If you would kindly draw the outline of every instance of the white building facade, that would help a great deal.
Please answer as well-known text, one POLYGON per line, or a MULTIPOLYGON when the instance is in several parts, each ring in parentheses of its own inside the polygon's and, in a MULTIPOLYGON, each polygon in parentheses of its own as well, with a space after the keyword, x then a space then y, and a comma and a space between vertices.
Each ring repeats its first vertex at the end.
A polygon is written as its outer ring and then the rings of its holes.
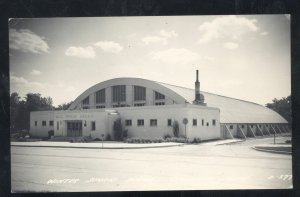
POLYGON ((55 111, 33 112, 31 114, 30 131, 32 135, 40 137, 47 137, 50 130, 53 130, 55 137, 86 137, 90 136, 94 139, 98 138, 99 139, 106 138, 109 134, 113 139, 113 125, 115 120, 120 118, 123 129, 128 131, 128 137, 149 138, 160 138, 166 135, 173 136, 173 124, 176 120, 179 124, 179 135, 186 136, 190 139, 199 138, 202 140, 216 139, 220 138, 220 114, 219 109, 215 108, 196 106, 189 104, 177 105, 154 106, 132 107, 126 107, 115 109, 95 109, 77 110, 55 111), (188 123, 185 126, 182 122, 184 118, 188 119, 188 123))
POLYGON ((54 133, 54 136, 63 136, 72 137, 89 136, 100 139, 109 135, 113 138, 113 122, 120 117, 123 128, 128 130, 128 137, 155 138, 162 137, 166 135, 173 135, 173 124, 176 120, 179 124, 179 131, 181 136, 185 136, 190 139, 199 138, 202 140, 207 140, 225 138, 244 138, 269 135, 275 133, 282 133, 289 132, 287 125, 287 121, 277 113, 261 105, 254 103, 200 91, 200 84, 197 71, 197 79, 195 83, 195 90, 186 88, 138 78, 118 78, 105 81, 91 87, 77 97, 68 110, 61 111, 31 112, 30 123, 30 133, 35 136, 44 137, 48 136, 51 129, 54 133), (182 119, 187 119, 188 123, 185 125, 182 119))

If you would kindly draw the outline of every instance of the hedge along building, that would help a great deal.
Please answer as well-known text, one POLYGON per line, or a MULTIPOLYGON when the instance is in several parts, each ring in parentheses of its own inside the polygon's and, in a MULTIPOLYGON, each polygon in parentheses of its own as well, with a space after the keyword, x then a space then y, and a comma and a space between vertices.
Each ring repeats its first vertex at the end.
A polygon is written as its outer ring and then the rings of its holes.
POLYGON ((86 136, 90 136, 93 138, 99 138, 109 135, 113 137, 113 123, 117 118, 121 118, 123 128, 128 130, 129 137, 140 137, 147 138, 162 137, 167 134, 172 135, 174 121, 178 121, 180 135, 186 135, 189 139, 198 138, 205 140, 223 138, 244 138, 269 135, 275 133, 281 133, 288 132, 287 121, 278 114, 270 109, 258 104, 205 92, 200 91, 200 84, 197 70, 195 86, 195 89, 191 89, 143 79, 137 78, 118 78, 105 81, 97 84, 91 87, 77 97, 68 110, 60 111, 31 112, 30 125, 30 131, 32 135, 39 136, 48 136, 48 130, 53 130, 55 136, 65 136, 69 137, 86 136), (185 125, 182 119, 187 119, 188 123, 185 125))

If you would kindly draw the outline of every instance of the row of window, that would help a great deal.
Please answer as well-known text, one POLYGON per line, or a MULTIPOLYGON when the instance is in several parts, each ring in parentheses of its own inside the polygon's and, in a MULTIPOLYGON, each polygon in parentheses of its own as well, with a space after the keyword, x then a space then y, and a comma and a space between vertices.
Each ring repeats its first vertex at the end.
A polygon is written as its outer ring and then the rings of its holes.
MULTIPOLYGON (((150 119, 150 126, 157 126, 157 119, 150 119)), ((144 119, 138 119, 137 122, 137 126, 144 126, 144 119)), ((125 121, 125 125, 128 126, 132 126, 132 120, 128 119, 126 120, 125 121)))
MULTIPOLYGON (((144 126, 144 119, 137 119, 137 126, 144 126)), ((157 119, 150 119, 150 126, 157 126, 157 119)), ((125 122, 125 126, 132 126, 132 120, 130 119, 126 119, 125 122)), ((167 124, 168 126, 172 126, 172 119, 167 119, 167 124)), ((195 126, 197 126, 197 119, 193 119, 192 125, 195 126)), ((214 118, 212 121, 212 125, 215 126, 216 126, 216 121, 214 118)), ((204 119, 202 119, 202 126, 204 126, 204 119)), ((206 126, 209 126, 209 124, 207 121, 206 126)))
MULTIPOLYGON (((157 119, 150 119, 150 126, 157 126, 157 119)), ((144 119, 138 119, 137 122, 137 126, 144 126, 144 119)), ((127 119, 126 121, 125 119, 125 125, 128 126, 132 126, 132 121, 131 119, 127 119)), ((167 125, 170 126, 172 126, 172 119, 168 119, 167 121, 167 125)), ((197 119, 193 119, 192 124, 193 126, 197 126, 197 119)), ((92 130, 95 130, 95 121, 93 121, 91 122, 92 126, 92 130)), ((49 126, 53 126, 54 125, 54 121, 52 120, 49 121, 49 126)), ((216 125, 216 121, 214 118, 212 121, 212 125, 214 126, 216 125)), ((46 121, 42 121, 42 126, 46 126, 46 121)), ((202 119, 202 126, 204 126, 204 119, 202 119)), ((233 125, 230 125, 230 129, 233 129, 233 125)), ((35 121, 35 126, 37 126, 37 121, 35 121)), ((209 124, 207 121, 206 126, 209 126, 209 124)), ((84 126, 86 126, 86 120, 84 123, 84 126)), ((244 125, 242 125, 242 128, 244 128, 244 125)), ((252 124, 251 126, 253 126, 252 124)), ((70 124, 71 126, 71 123, 70 124)))
MULTIPOLYGON (((115 86, 112 86, 112 102, 118 103, 127 101, 126 100, 126 86, 124 85, 119 85, 115 86)), ((146 99, 146 88, 141 86, 133 86, 134 88, 134 97, 133 95, 134 101, 145 101, 146 99)), ((96 104, 106 103, 106 98, 105 89, 101 89, 95 93, 96 97, 96 104)), ((154 91, 155 96, 155 100, 161 100, 165 99, 165 95, 162 94, 158 92, 154 91)), ((82 105, 89 105, 89 96, 82 100, 82 105)))
MULTIPOLYGON (((52 120, 49 121, 49 126, 53 126, 54 125, 54 121, 52 120)), ((47 126, 47 121, 42 121, 42 126, 47 126)), ((38 125, 38 121, 36 121, 34 123, 36 127, 38 125)))
MULTIPOLYGON (((114 108, 121 107, 130 107, 130 105, 120 104, 116 104, 111 106, 114 108)), ((147 104, 145 103, 135 103, 134 106, 135 107, 145 106, 147 104)), ((155 105, 165 105, 165 102, 155 102, 155 105)), ((104 105, 99 105, 95 107, 98 109, 101 108, 106 108, 106 106, 104 105)), ((90 107, 88 106, 82 106, 82 109, 90 109, 90 107)))
MULTIPOLYGON (((197 126, 197 119, 193 119, 192 125, 195 126, 197 126)), ((215 126, 216 126, 216 121, 214 118, 212 121, 212 125, 215 126)), ((203 118, 201 121, 201 125, 204 126, 205 125, 204 120, 203 118)), ((207 121, 206 126, 209 126, 209 122, 208 123, 207 121)))
MULTIPOLYGON (((230 124, 229 129, 233 129, 233 125, 231 125, 230 124)), ((245 128, 245 125, 241 125, 241 128, 245 128)), ((263 126, 259 124, 258 127, 261 128, 263 126)), ((268 127, 270 125, 267 124, 264 126, 268 127)), ((255 125, 250 125, 251 128, 255 127, 253 126, 255 125)))

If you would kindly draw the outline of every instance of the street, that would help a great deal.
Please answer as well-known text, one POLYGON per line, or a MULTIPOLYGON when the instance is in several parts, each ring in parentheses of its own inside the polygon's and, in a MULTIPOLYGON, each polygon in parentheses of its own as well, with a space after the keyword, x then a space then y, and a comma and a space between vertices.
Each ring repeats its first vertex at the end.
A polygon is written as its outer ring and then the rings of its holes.
MULTIPOLYGON (((34 147, 17 147, 11 146, 11 183, 13 192, 25 192, 32 191, 36 192, 55 191, 127 191, 166 190, 203 190, 226 189, 283 189, 292 188, 292 155, 287 155, 270 153, 253 150, 251 147, 258 144, 272 143, 274 138, 263 138, 227 145, 217 145, 203 144, 174 147, 139 149, 94 149, 34 147)), ((286 140, 282 137, 281 141, 286 140)))

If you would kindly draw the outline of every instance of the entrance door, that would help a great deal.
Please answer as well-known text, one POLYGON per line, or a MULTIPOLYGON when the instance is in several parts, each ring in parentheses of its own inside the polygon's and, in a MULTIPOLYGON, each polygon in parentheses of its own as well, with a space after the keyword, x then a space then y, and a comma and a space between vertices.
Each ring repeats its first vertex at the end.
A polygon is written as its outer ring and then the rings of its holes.
POLYGON ((81 137, 82 135, 82 121, 80 120, 74 120, 70 121, 67 121, 67 136, 70 137, 81 137))

